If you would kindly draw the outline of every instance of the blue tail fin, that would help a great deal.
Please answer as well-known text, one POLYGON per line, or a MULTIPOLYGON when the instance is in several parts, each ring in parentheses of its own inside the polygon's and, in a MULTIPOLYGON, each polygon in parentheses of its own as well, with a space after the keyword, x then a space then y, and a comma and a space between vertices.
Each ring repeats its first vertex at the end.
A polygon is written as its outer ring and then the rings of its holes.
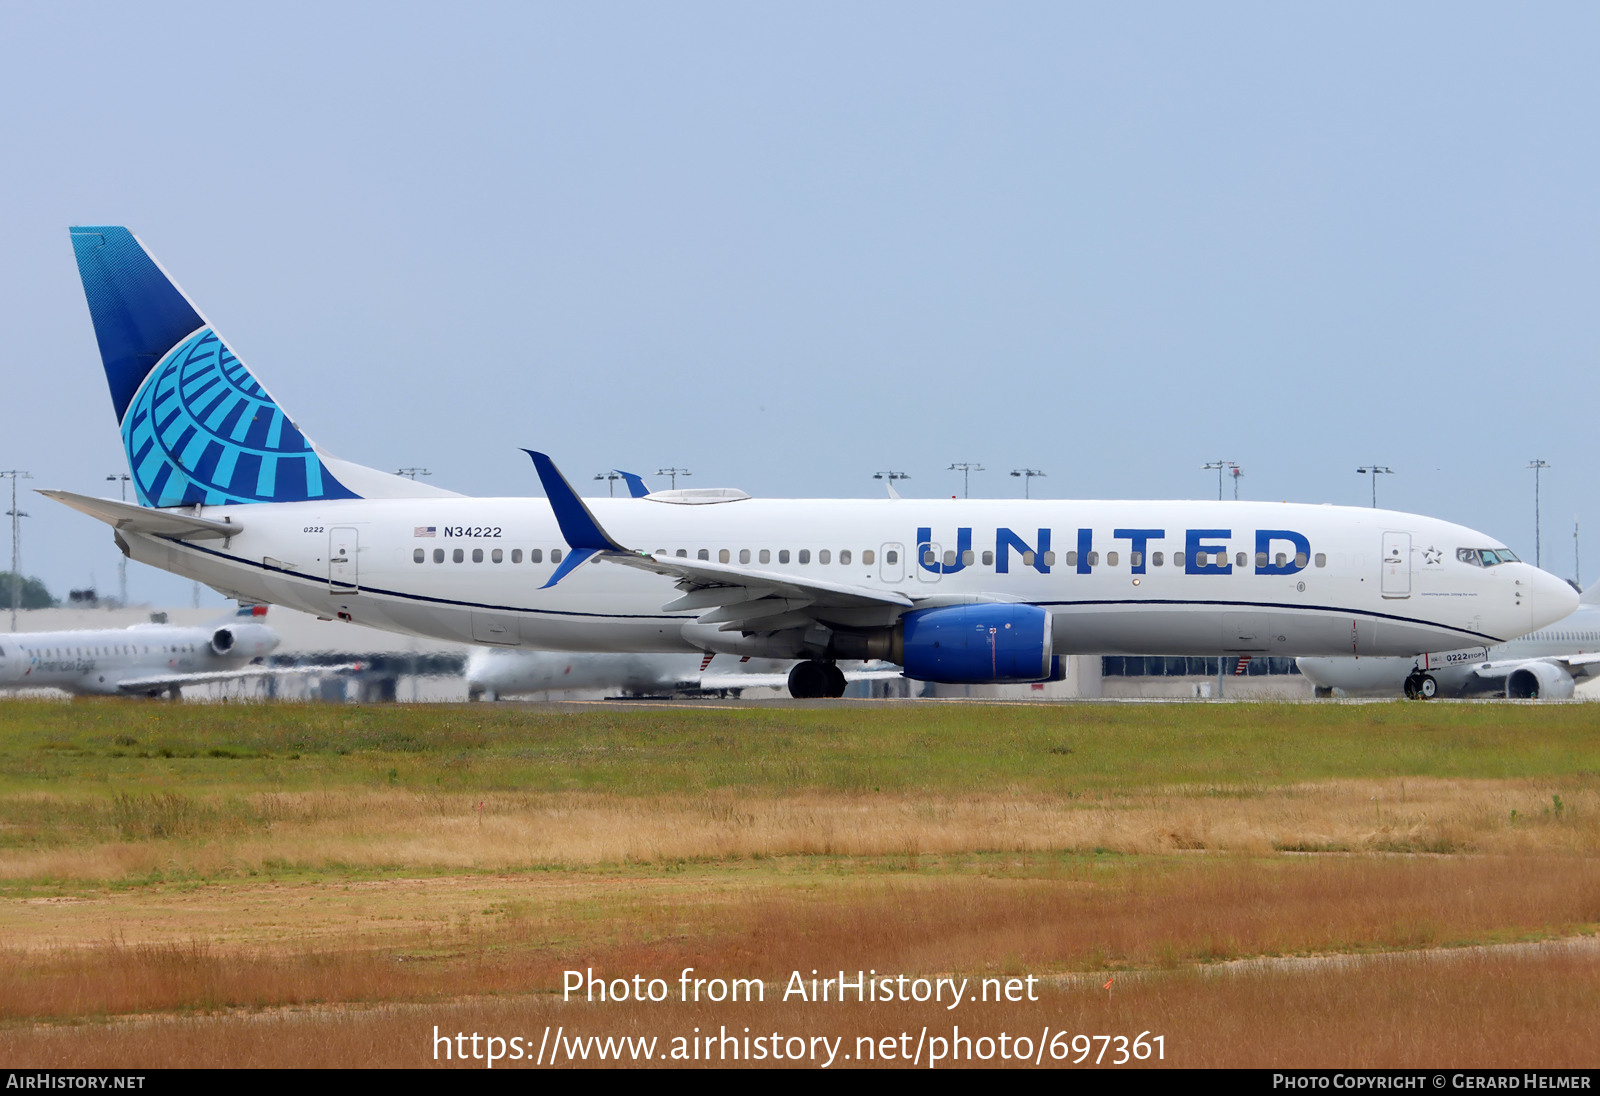
POLYGON ((125 227, 72 227, 71 237, 139 501, 152 507, 351 498, 358 497, 335 477, 301 432, 125 227))

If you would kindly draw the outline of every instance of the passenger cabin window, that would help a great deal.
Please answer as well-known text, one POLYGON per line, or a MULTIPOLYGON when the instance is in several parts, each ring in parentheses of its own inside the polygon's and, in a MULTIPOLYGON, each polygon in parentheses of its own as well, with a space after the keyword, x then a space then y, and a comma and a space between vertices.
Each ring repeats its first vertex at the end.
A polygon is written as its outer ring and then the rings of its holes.
POLYGON ((520 563, 522 562, 523 552, 520 548, 518 548, 511 551, 510 561, 514 564, 520 563))
POLYGON ((810 563, 811 554, 809 549, 803 549, 798 551, 797 562, 802 565, 810 563))
POLYGON ((989 550, 985 550, 982 554, 982 562, 984 566, 992 566, 994 561, 994 553, 989 550))
POLYGON ((751 560, 751 553, 749 549, 741 549, 739 553, 739 560, 740 564, 748 564, 751 560))
POLYGON ((1108 551, 1106 558, 1107 565, 1111 567, 1117 567, 1119 560, 1119 553, 1115 551, 1108 551))
POLYGON ((452 553, 452 560, 456 563, 463 563, 465 557, 464 550, 460 548, 455 548, 452 553))
POLYGON ((484 561, 484 551, 480 548, 474 548, 472 551, 472 561, 475 563, 480 563, 484 561))
POLYGON ((503 562, 504 556, 503 551, 497 548, 492 551, 491 556, 492 562, 497 564, 503 562))
POLYGON ((1156 551, 1151 554, 1151 564, 1154 566, 1159 567, 1163 565, 1164 559, 1164 554, 1160 551, 1156 551))
POLYGON ((865 566, 872 566, 875 562, 875 552, 870 549, 862 551, 862 561, 865 566))
POLYGON ((1182 551, 1175 551, 1173 554, 1173 565, 1180 568, 1185 566, 1185 553, 1182 551))
POLYGON ((425 562, 425 549, 418 548, 414 549, 413 556, 414 562, 419 564, 425 562))
POLYGON ((831 563, 831 555, 830 550, 824 549, 818 551, 818 563, 825 565, 831 563))
POLYGON ((1327 558, 1325 553, 1317 553, 1314 557, 1314 565, 1318 568, 1323 568, 1326 566, 1327 558))
POLYGON ((697 555, 698 560, 709 561, 710 558, 708 549, 703 548, 698 550, 697 555))
POLYGON ((1236 553, 1235 562, 1236 567, 1243 568, 1247 566, 1247 554, 1241 551, 1236 553))
POLYGON ((764 564, 770 563, 771 553, 769 549, 761 549, 758 554, 758 559, 759 563, 764 564))
POLYGON ((552 563, 560 563, 563 557, 562 549, 558 548, 553 548, 550 553, 550 559, 552 563))
POLYGON ((538 564, 543 562, 543 554, 541 549, 536 548, 529 551, 529 559, 530 563, 538 564))
POLYGON ((848 565, 851 563, 852 555, 851 550, 846 549, 839 552, 839 563, 842 565, 848 565))
POLYGON ((1136 551, 1130 551, 1130 567, 1139 567, 1143 562, 1143 553, 1136 551))
POLYGON ((1065 553, 1065 564, 1070 567, 1076 567, 1078 563, 1078 553, 1074 549, 1065 553))
MULTIPOLYGON (((975 554, 971 549, 961 552, 961 561, 963 565, 972 565, 975 561, 975 554)), ((1031 556, 1031 553, 1026 554, 1031 556)))
POLYGON ((791 556, 790 550, 785 549, 779 551, 779 564, 789 564, 791 556))
POLYGON ((442 564, 445 560, 445 550, 441 548, 437 548, 433 550, 433 562, 437 564, 442 564))
POLYGON ((1022 553, 1022 562, 1024 566, 1034 566, 1036 557, 1034 552, 1030 550, 1022 553))
POLYGON ((727 549, 720 549, 718 555, 718 561, 721 563, 726 564, 730 562, 730 551, 727 549))

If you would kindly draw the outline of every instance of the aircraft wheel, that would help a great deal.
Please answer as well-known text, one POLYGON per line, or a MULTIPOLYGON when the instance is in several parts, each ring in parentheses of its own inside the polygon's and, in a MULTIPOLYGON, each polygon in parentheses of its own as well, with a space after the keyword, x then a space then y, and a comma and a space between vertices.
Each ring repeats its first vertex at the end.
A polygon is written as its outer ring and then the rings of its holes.
POLYGON ((1332 687, 1322 686, 1314 686, 1314 697, 1317 699, 1328 699, 1333 697, 1333 691, 1332 687))
POLYGON ((798 699, 809 699, 826 696, 829 682, 825 671, 827 664, 812 660, 797 663, 790 671, 788 677, 788 687, 792 697, 798 699))
POLYGON ((1409 700, 1417 700, 1419 695, 1418 676, 1413 674, 1406 678, 1403 686, 1405 698, 1409 700))
POLYGON ((1424 675, 1420 680, 1417 686, 1417 695, 1422 699, 1432 699, 1436 697, 1438 692, 1438 683, 1431 675, 1424 675))
POLYGON ((824 664, 827 685, 826 696, 833 698, 841 698, 847 685, 844 673, 833 663, 824 664))

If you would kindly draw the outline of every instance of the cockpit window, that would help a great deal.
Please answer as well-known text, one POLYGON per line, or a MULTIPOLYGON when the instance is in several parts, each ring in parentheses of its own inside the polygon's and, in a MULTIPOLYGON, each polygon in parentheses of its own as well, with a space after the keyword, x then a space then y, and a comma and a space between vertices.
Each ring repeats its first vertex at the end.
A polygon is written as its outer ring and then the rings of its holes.
POLYGON ((1491 567, 1502 563, 1519 562, 1518 557, 1508 549, 1470 548, 1458 548, 1456 553, 1458 561, 1481 567, 1491 567))

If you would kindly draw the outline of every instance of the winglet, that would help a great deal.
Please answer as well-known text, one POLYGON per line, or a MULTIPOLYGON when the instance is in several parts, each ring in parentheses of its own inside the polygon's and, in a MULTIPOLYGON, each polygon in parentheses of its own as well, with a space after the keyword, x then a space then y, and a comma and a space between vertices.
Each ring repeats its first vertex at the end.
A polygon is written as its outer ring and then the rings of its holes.
POLYGON ((613 470, 623 478, 628 488, 631 498, 641 498, 651 493, 640 475, 618 469, 613 470))
POLYGON ((598 551, 628 552, 607 534, 548 456, 541 453, 525 449, 532 460, 547 495, 564 538, 573 551, 552 580, 551 585, 583 560, 570 561, 583 552, 584 558, 598 551))

